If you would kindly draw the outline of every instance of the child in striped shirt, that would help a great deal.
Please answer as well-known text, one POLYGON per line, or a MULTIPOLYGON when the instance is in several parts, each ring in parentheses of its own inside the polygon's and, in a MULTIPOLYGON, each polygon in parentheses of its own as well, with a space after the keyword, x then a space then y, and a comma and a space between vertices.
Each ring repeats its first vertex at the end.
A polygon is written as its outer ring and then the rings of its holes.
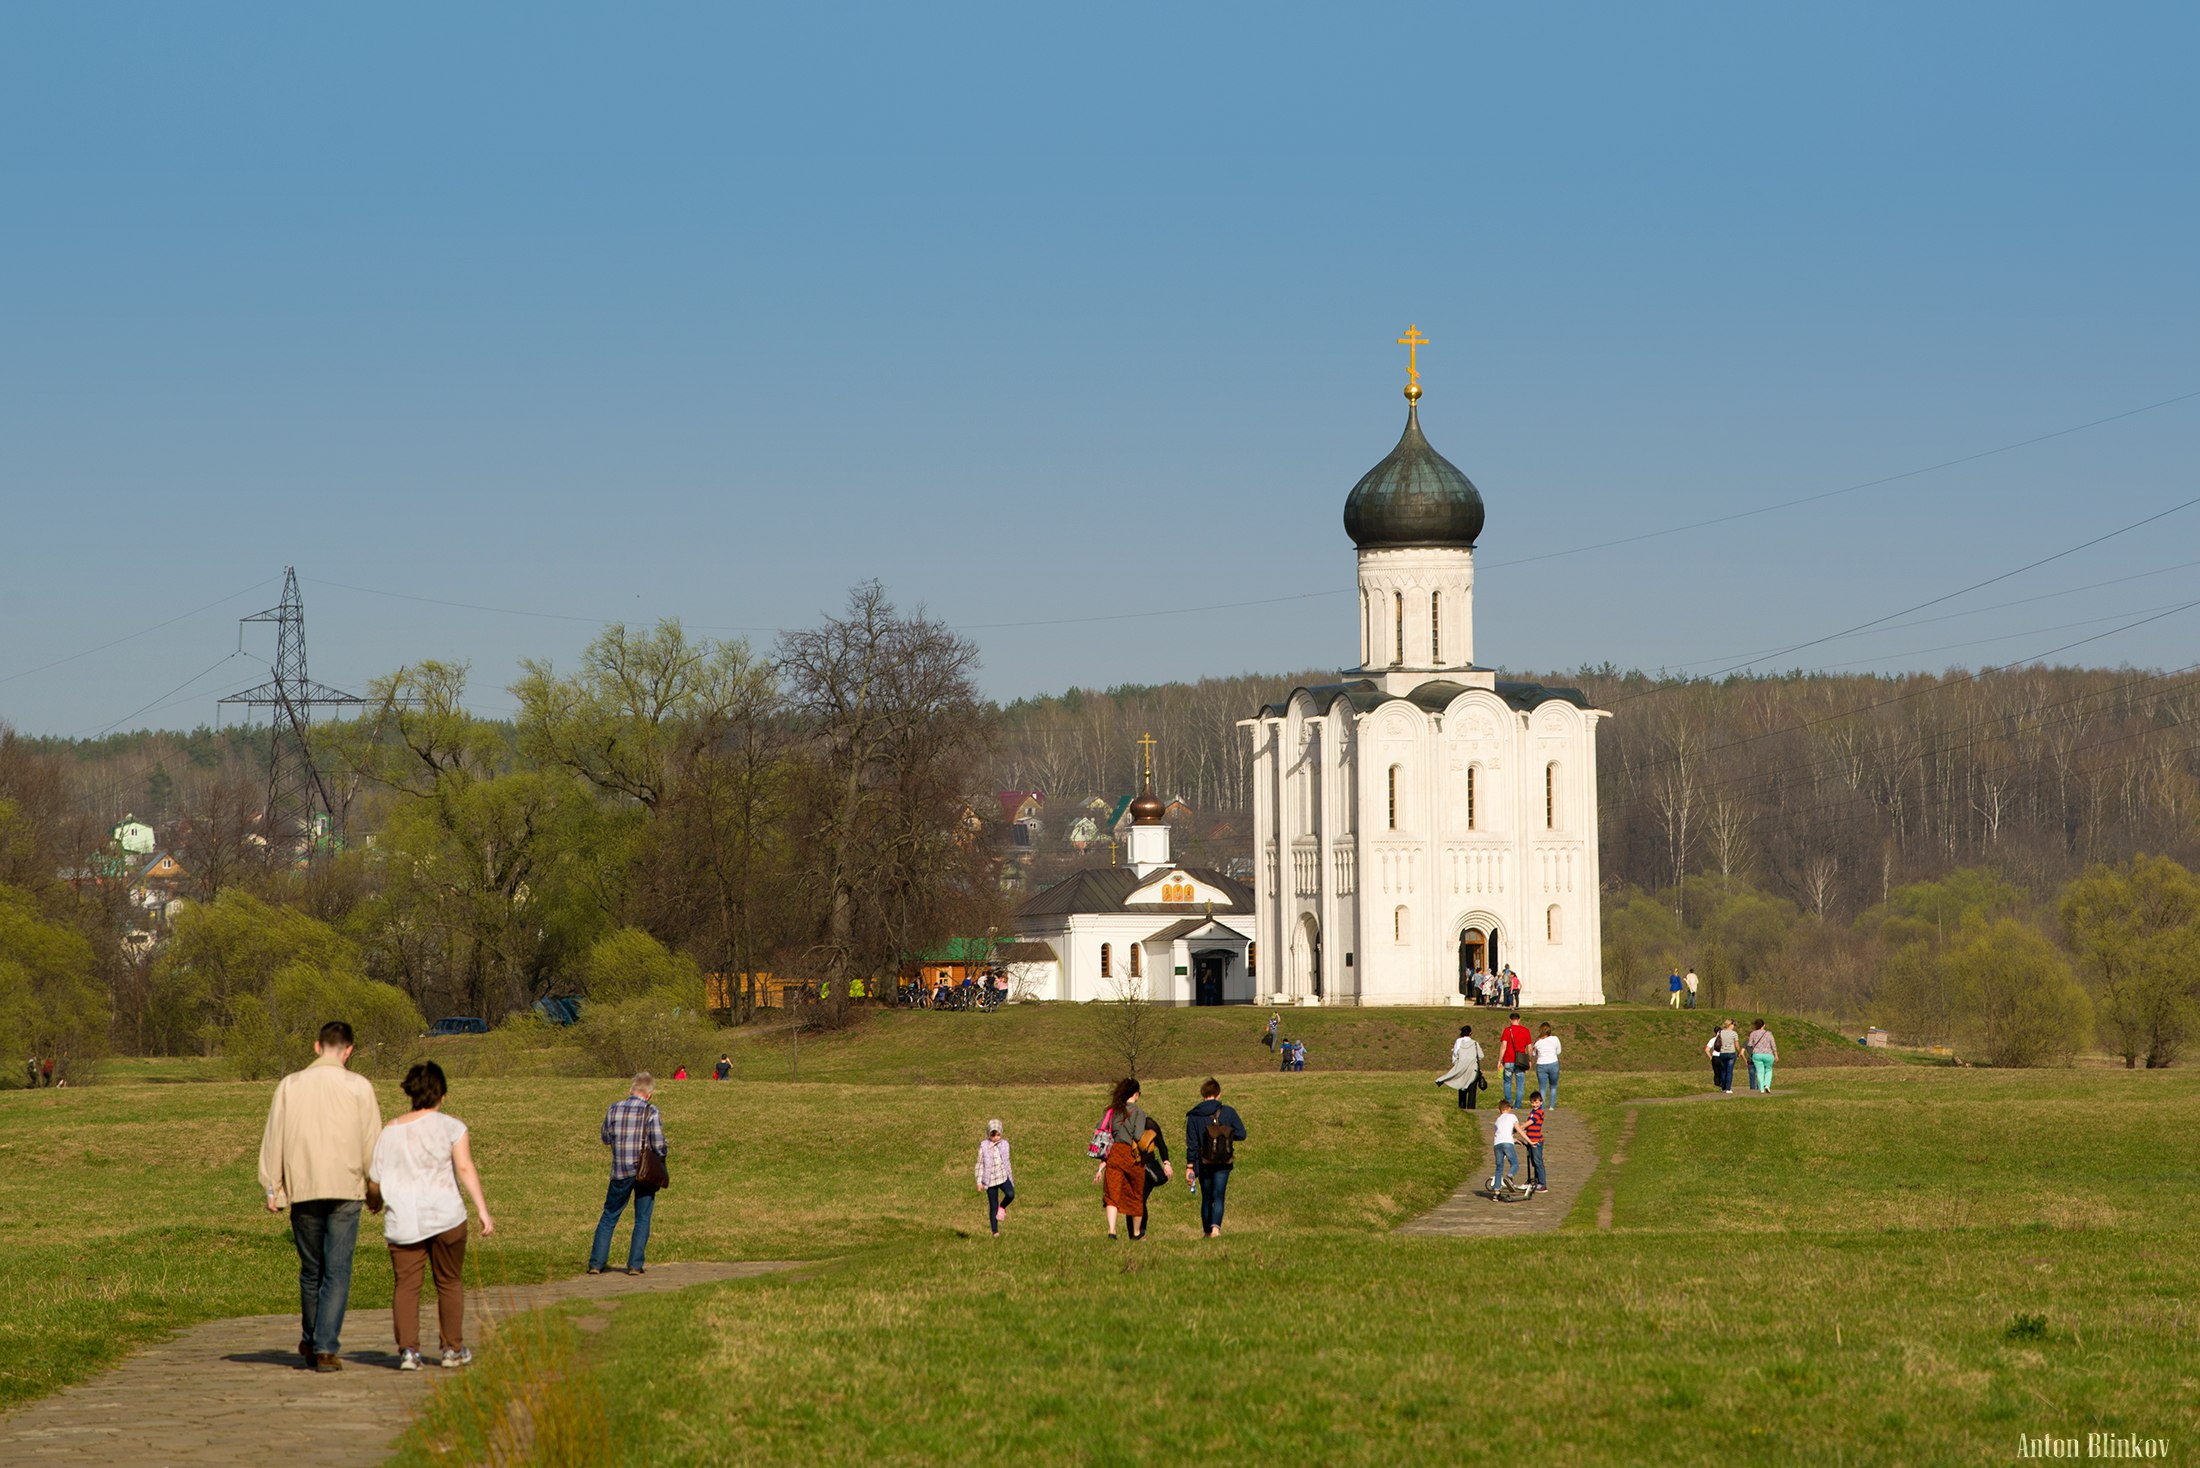
POLYGON ((1539 1089, 1531 1094, 1531 1108, 1521 1130, 1525 1147, 1527 1166, 1523 1169, 1535 1192, 1547 1191, 1544 1167, 1544 1109, 1542 1093, 1539 1089))

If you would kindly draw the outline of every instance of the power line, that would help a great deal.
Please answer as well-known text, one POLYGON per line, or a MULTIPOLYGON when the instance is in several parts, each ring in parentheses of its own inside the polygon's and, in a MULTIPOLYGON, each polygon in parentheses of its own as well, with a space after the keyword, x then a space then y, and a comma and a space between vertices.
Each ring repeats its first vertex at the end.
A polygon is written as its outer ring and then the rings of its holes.
MULTIPOLYGON (((1629 695, 1627 700, 1654 695, 1683 684, 1719 678, 1775 657, 1781 657, 1877 627, 1903 616, 1941 604, 2075 554, 2131 532, 2200 503, 2200 497, 2195 497, 2114 530, 1961 588, 1837 632, 1802 642, 1725 667, 1700 679, 1673 680, 1653 688, 1629 695)), ((2048 656, 2068 648, 2058 648, 2039 656, 2048 656)))
POLYGON ((214 601, 89 649, 67 655, 44 664, 0 677, 0 683, 9 682, 73 662, 157 631, 255 592, 269 584, 268 580, 262 580, 214 601))
POLYGON ((2198 389, 2073 426, 1876 479, 1680 525, 1492 564, 1491 569, 1525 564, 1650 540, 1728 523, 1862 491, 2019 450, 2200 397, 2198 389))
POLYGON ((109 733, 123 723, 143 713, 203 679, 236 657, 241 655, 241 651, 232 651, 204 669, 142 706, 87 735, 81 731, 66 737, 73 739, 83 737, 97 738, 109 733))

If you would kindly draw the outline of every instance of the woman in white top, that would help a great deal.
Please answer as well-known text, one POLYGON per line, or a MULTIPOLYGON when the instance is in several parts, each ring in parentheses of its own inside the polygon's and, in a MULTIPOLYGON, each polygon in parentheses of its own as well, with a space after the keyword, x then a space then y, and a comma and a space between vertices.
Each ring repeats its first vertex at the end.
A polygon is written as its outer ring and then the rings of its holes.
POLYGON ((1547 1110, 1554 1110, 1558 1086, 1561 1043, 1548 1023, 1543 1023, 1540 1036, 1531 1044, 1538 1084, 1547 1110))
POLYGON ((432 1061, 414 1065, 400 1083, 414 1108, 383 1127, 367 1176, 378 1185, 386 1212, 384 1226, 395 1277, 393 1316, 402 1370, 417 1370, 423 1365, 419 1344, 419 1307, 423 1274, 432 1267, 436 1288, 442 1366, 468 1365, 473 1357, 463 1341, 463 1265, 467 1236, 467 1212, 460 1185, 471 1199, 485 1237, 494 1232, 494 1221, 486 1207, 465 1124, 439 1112, 448 1087, 443 1069, 432 1061))

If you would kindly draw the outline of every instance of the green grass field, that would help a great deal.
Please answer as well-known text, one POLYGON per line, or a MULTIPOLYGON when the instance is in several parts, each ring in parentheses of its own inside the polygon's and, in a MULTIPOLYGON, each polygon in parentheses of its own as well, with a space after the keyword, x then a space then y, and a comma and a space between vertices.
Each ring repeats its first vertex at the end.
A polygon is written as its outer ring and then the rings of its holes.
MULTIPOLYGON (((2200 1259, 2194 1252, 2200 1074, 2085 1069, 2024 1074, 1868 1062, 1851 1042, 1784 1024, 1780 1095, 1636 1105, 1700 1091, 1699 1017, 1616 1008, 1568 1015, 1566 1096, 1592 1124, 1606 1158, 1631 1110, 1627 1161, 1593 1180, 1558 1233, 1494 1240, 1400 1238, 1389 1232, 1487 1164, 1434 1075, 1458 1012, 1291 1015, 1317 1066, 1302 1076, 1261 1071, 1252 1011, 1186 1017, 1170 1079, 1148 1081, 1151 1109, 1179 1118, 1203 1072, 1221 1071, 1252 1132, 1233 1182, 1229 1237, 1202 1242, 1181 1187, 1156 1203, 1153 1240, 1108 1243, 1083 1148, 1106 1068, 1078 1011, 1050 1006, 999 1015, 891 1015, 853 1035, 803 1044, 801 1083, 777 1078, 784 1040, 740 1039, 741 1080, 665 1087, 676 1186, 660 1200, 652 1257, 813 1259, 804 1274, 629 1300, 601 1333, 575 1337, 571 1401, 601 1404, 625 1462, 1214 1462, 1433 1463, 1523 1449, 1550 1463, 1989 1463, 2017 1458, 2020 1435, 2114 1432, 2169 1439, 2180 1462, 2200 1443, 2200 1259), (1022 1195, 1002 1241, 988 1239, 969 1170, 979 1128, 993 1114, 1008 1123, 1022 1195), (1595 1223, 1609 1185, 1612 1228, 1595 1223)), ((0 1406, 55 1389, 173 1326, 214 1315, 279 1312, 292 1297, 295 1264, 280 1220, 258 1209, 251 1173, 267 1088, 237 1083, 175 1084, 193 1072, 167 1062, 150 1085, 119 1063, 96 1088, 0 1095, 0 1406)), ((449 1110, 470 1122, 501 1231, 473 1254, 487 1278, 576 1273, 602 1192, 596 1121, 616 1082, 531 1076, 458 1081, 449 1110)), ((447 1387, 398 1454, 404 1464, 461 1461, 502 1368, 488 1352, 468 1393, 447 1387)), ((388 1264, 363 1236, 354 1302, 387 1300, 388 1264)))

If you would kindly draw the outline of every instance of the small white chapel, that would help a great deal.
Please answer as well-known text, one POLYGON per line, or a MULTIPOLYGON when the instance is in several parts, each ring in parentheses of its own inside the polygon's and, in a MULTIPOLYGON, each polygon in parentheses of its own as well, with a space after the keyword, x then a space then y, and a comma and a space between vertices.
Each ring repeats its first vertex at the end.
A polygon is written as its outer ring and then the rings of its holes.
POLYGON ((1342 517, 1358 559, 1359 665, 1335 684, 1301 688, 1242 723, 1254 742, 1255 915, 1261 997, 1289 1003, 1460 1004, 1474 970, 1513 968, 1526 1006, 1602 1004, 1596 756, 1597 711, 1579 691, 1501 679, 1473 658, 1474 550, 1484 522, 1484 500, 1469 479, 1430 445, 1418 421, 1417 328, 1408 328, 1408 412, 1401 440, 1349 492, 1342 517))
POLYGON ((1253 890, 1219 872, 1174 862, 1165 807, 1151 785, 1152 736, 1148 735, 1145 789, 1129 806, 1126 864, 1084 868, 1027 899, 1012 915, 1016 943, 1004 952, 1012 994, 1021 999, 1084 1001, 1137 997, 1160 1003, 1206 1006, 1254 1001, 1253 890))

